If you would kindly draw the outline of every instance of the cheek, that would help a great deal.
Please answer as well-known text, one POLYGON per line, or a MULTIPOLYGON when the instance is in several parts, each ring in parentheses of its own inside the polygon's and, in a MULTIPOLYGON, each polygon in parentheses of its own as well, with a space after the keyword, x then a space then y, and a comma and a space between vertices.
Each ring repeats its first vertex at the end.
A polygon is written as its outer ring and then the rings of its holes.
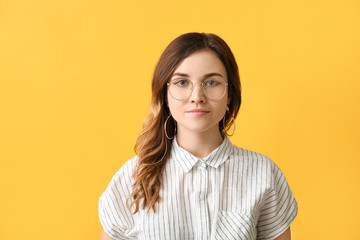
POLYGON ((223 115, 225 115, 227 110, 227 106, 229 105, 230 101, 230 99, 226 96, 225 96, 221 103, 221 106, 223 115))
POLYGON ((226 109, 227 105, 225 101, 225 104, 220 107, 218 112, 219 112, 218 118, 222 118, 221 119, 226 115, 226 109))
POLYGON ((167 97, 167 107, 169 108, 170 112, 172 115, 173 116, 174 116, 178 115, 179 107, 179 101, 174 100, 169 94, 168 92, 167 97))

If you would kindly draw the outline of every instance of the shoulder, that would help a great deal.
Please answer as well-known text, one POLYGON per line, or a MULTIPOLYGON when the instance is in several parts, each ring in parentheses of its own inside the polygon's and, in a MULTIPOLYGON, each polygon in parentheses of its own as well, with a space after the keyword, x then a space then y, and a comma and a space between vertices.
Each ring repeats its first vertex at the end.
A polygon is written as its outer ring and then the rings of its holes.
POLYGON ((125 200, 132 190, 133 181, 132 176, 133 171, 134 171, 137 160, 137 155, 126 162, 125 163, 112 177, 106 189, 102 195, 101 198, 106 196, 108 197, 120 199, 121 197, 124 201, 125 200))
POLYGON ((138 156, 134 156, 134 157, 125 162, 115 174, 113 178, 131 178, 131 176, 136 166, 138 160, 138 156))
POLYGON ((106 191, 112 191, 121 189, 127 195, 131 192, 133 181, 132 174, 136 166, 138 158, 139 157, 135 156, 134 157, 125 162, 117 171, 112 177, 110 182, 107 187, 106 191))
POLYGON ((246 149, 233 145, 233 150, 229 160, 229 167, 234 169, 238 169, 242 171, 242 175, 244 172, 248 178, 256 179, 259 181, 266 181, 269 185, 269 186, 273 185, 276 178, 283 174, 279 168, 276 164, 271 158, 264 154, 246 149))
POLYGON ((231 160, 242 164, 246 164, 253 167, 259 167, 264 168, 269 170, 273 170, 276 165, 267 155, 261 153, 246 149, 233 145, 233 149, 232 153, 230 157, 231 160))
POLYGON ((113 206, 113 208, 125 209, 127 199, 131 192, 133 183, 132 174, 137 161, 137 157, 135 156, 126 162, 113 176, 107 187, 100 197, 99 202, 99 206, 113 206))

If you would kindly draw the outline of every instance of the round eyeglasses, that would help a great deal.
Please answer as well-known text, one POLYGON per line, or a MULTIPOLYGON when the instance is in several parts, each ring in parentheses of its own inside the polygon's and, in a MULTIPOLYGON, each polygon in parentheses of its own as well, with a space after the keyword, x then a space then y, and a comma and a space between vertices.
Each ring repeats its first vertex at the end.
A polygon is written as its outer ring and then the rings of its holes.
MULTIPOLYGON (((176 79, 167 83, 168 89, 170 94, 175 100, 182 101, 190 97, 191 94, 194 88, 196 83, 192 83, 191 81, 185 79, 181 79, 181 80, 176 79)), ((228 83, 225 82, 221 80, 216 80, 211 79, 200 82, 203 93, 206 97, 207 98, 212 100, 216 100, 220 99, 225 95, 228 84, 228 83)))

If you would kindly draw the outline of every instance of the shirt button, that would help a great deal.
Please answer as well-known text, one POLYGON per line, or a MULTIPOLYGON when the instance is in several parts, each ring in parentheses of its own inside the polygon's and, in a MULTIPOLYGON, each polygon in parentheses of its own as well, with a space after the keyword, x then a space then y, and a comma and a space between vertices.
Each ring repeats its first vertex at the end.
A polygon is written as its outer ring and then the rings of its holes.
POLYGON ((200 200, 203 200, 204 198, 204 194, 200 194, 200 200))

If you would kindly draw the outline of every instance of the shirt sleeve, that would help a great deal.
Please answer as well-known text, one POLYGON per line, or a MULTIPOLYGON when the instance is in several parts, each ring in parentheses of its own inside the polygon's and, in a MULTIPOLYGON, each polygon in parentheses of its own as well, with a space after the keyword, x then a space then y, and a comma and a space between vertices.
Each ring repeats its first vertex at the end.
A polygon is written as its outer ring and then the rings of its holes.
POLYGON ((274 239, 282 234, 290 225, 296 217, 298 208, 297 203, 294 197, 285 177, 281 171, 276 164, 272 162, 272 168, 270 180, 271 182, 271 189, 267 193, 264 198, 263 202, 260 209, 259 218, 257 228, 257 239, 266 240, 274 239))
POLYGON ((99 219, 102 226, 104 230, 111 238, 115 240, 122 239, 131 239, 128 233, 132 230, 134 223, 133 216, 127 205, 127 199, 132 189, 132 182, 130 176, 132 172, 131 163, 129 160, 113 177, 106 189, 100 197, 98 205, 99 215, 99 219))

